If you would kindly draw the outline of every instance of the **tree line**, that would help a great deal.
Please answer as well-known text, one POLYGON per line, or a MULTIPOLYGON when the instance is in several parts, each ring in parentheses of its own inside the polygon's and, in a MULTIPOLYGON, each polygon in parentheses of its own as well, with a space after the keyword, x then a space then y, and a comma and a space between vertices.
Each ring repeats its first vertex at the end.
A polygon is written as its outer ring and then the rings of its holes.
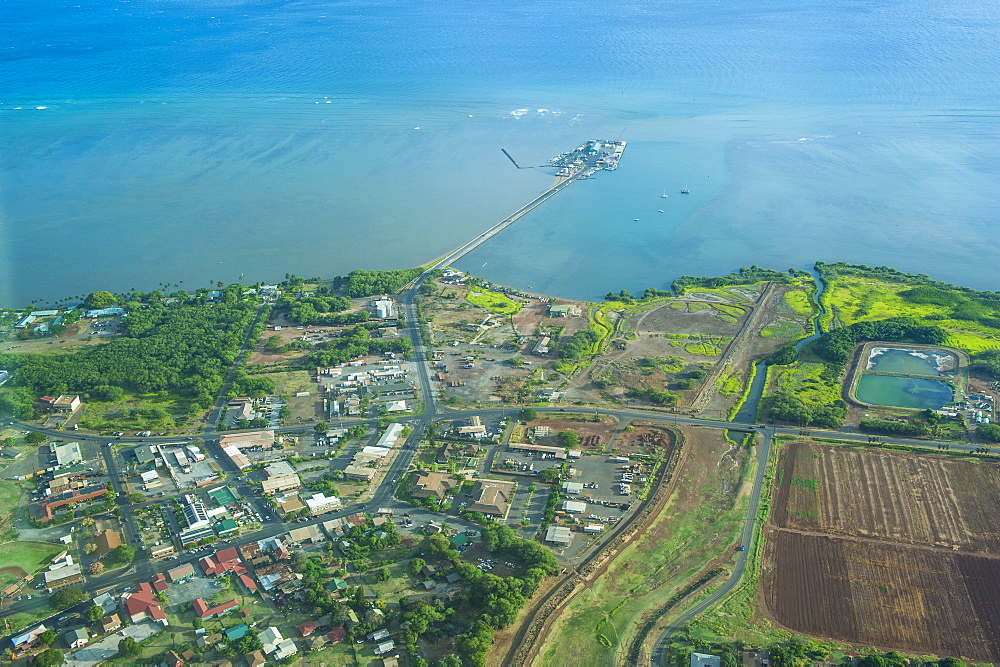
POLYGON ((244 336, 254 317, 255 305, 248 302, 166 305, 161 302, 132 308, 123 322, 124 331, 121 337, 99 346, 85 348, 69 354, 38 355, 26 354, 0 354, 0 367, 12 369, 14 386, 0 398, 0 407, 10 410, 22 418, 29 418, 32 403, 38 396, 96 392, 95 398, 121 398, 119 391, 142 393, 164 391, 189 397, 202 407, 209 407, 222 385, 227 369, 235 360, 244 336))

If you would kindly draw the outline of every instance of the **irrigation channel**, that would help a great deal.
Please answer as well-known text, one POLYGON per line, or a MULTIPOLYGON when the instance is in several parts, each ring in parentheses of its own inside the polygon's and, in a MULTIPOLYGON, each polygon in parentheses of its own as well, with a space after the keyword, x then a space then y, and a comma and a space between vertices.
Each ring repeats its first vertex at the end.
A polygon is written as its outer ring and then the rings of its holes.
MULTIPOLYGON (((743 423, 752 423, 756 421, 759 404, 765 387, 767 363, 762 360, 755 364, 755 372, 747 399, 732 421, 743 423)), ((799 340, 795 345, 796 352, 800 352, 807 343, 817 338, 822 334, 820 321, 824 313, 820 298, 825 286, 820 277, 819 273, 813 269, 812 273, 817 285, 817 290, 811 297, 818 314, 813 319, 813 333, 799 340)))

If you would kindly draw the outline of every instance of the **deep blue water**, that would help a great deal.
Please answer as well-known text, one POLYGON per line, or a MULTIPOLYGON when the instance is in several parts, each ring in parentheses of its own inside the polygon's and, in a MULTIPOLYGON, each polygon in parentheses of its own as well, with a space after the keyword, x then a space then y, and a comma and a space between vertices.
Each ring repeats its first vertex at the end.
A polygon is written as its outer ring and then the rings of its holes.
POLYGON ((680 274, 717 275, 751 263, 775 268, 808 267, 815 259, 884 264, 977 288, 999 288, 1000 130, 998 118, 1000 6, 988 0, 749 0, 660 2, 384 0, 330 2, 314 0, 0 0, 0 304, 84 294, 95 289, 151 289, 163 283, 279 279, 286 273, 333 276, 355 269, 413 266, 443 254, 548 187, 552 170, 515 170, 499 150, 506 147, 522 164, 536 164, 589 138, 624 138, 630 142, 619 171, 575 184, 460 262, 461 267, 511 285, 572 298, 597 299, 609 290, 663 287, 680 274))

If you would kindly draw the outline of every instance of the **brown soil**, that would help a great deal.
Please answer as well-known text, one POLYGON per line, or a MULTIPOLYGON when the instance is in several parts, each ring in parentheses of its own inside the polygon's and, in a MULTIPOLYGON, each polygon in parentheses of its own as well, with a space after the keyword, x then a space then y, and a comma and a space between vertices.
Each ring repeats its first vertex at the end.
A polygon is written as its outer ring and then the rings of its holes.
POLYGON ((956 656, 981 661, 1000 661, 1000 537, 997 520, 1000 467, 990 464, 972 465, 942 456, 792 442, 783 453, 772 515, 769 521, 761 581, 763 599, 774 620, 791 630, 863 645, 956 656))
POLYGON ((17 566, 6 566, 4 567, 0 567, 0 575, 10 575, 15 577, 18 579, 24 579, 29 575, 23 569, 17 566))
POLYGON ((550 446, 558 446, 558 433, 562 431, 572 431, 579 435, 581 440, 579 448, 583 450, 594 451, 599 451, 609 443, 617 425, 617 419, 608 415, 600 417, 601 422, 586 421, 572 417, 535 419, 529 423, 529 428, 537 426, 548 426, 551 432, 550 436, 534 439, 535 444, 550 446))
POLYGON ((669 448, 674 442, 674 433, 667 427, 644 425, 640 422, 633 422, 634 429, 630 431, 621 433, 614 443, 615 452, 623 455, 640 454, 655 454, 669 448))

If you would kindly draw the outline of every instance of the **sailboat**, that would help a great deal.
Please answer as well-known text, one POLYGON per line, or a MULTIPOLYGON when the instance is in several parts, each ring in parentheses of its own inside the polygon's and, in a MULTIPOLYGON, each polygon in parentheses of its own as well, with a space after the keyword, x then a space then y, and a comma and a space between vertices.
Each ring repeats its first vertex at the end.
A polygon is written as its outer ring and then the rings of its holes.
POLYGON ((669 196, 665 191, 661 196, 661 198, 668 198, 669 196))
POLYGON ((690 194, 690 191, 686 185, 684 188, 680 190, 680 193, 683 194, 690 194))

